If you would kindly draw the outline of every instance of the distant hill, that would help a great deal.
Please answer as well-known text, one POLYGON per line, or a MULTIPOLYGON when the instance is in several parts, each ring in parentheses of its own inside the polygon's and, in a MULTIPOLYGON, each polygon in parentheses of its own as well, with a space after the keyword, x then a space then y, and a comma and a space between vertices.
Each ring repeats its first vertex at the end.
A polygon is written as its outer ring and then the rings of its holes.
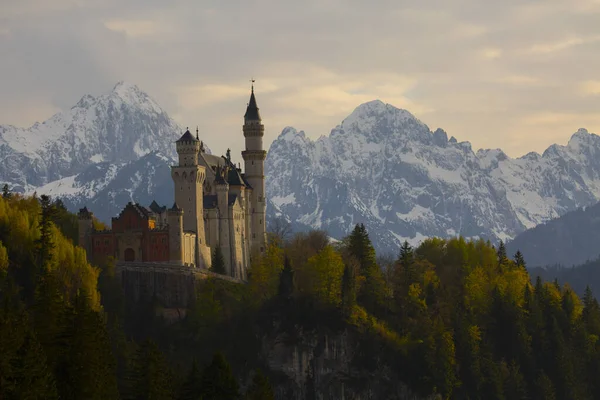
POLYGON ((529 268, 560 265, 566 267, 583 264, 591 260, 596 260, 600 255, 600 203, 587 207, 583 207, 552 220, 525 231, 515 237, 515 239, 506 244, 508 254, 514 254, 518 249, 522 252, 529 268))

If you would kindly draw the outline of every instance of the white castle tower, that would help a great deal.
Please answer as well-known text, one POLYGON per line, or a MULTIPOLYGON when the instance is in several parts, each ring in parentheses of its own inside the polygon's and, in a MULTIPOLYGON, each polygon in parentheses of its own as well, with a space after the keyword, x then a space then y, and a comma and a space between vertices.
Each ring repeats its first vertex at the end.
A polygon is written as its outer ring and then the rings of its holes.
POLYGON ((211 263, 211 256, 210 249, 205 242, 205 235, 203 201, 203 185, 206 175, 205 167, 198 164, 198 154, 200 150, 201 142, 187 130, 182 137, 176 141, 176 148, 179 158, 179 166, 171 166, 171 173, 175 188, 175 203, 183 210, 183 232, 194 232, 196 236, 195 251, 196 267, 203 268, 209 268, 211 263))
POLYGON ((244 176, 252 188, 250 200, 251 232, 250 242, 251 252, 263 252, 266 247, 266 211, 265 188, 264 163, 267 153, 263 148, 264 125, 262 124, 252 85, 251 95, 244 118, 243 132, 245 139, 245 150, 241 152, 245 165, 244 172, 244 176))

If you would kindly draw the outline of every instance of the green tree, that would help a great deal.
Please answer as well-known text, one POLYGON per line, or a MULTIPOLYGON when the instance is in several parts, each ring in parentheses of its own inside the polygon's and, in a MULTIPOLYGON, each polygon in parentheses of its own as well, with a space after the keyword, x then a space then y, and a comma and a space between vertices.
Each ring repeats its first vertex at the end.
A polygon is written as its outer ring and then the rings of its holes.
POLYGON ((237 382, 232 373, 231 368, 221 353, 215 353, 211 363, 205 369, 202 374, 201 393, 203 399, 220 400, 234 400, 239 398, 239 387, 237 382))
POLYGON ((225 266, 225 262, 224 258, 220 245, 217 245, 213 253, 212 258, 211 267, 211 271, 219 274, 224 275, 226 274, 225 266))
POLYGON ((192 366, 188 375, 184 383, 183 382, 180 398, 180 400, 202 400, 202 390, 201 386, 202 376, 202 371, 198 367, 196 362, 194 359, 192 366))
POLYGON ((132 361, 128 375, 127 384, 123 398, 133 400, 143 400, 147 399, 158 400, 169 400, 174 399, 172 383, 173 376, 170 368, 163 355, 154 342, 150 340, 146 340, 138 348, 132 361))
POLYGON ((360 283, 357 298, 358 303, 363 305, 369 312, 374 312, 381 315, 384 304, 384 299, 386 291, 385 284, 381 271, 377 265, 375 251, 370 240, 366 229, 363 224, 357 224, 348 239, 348 252, 357 259, 359 265, 360 283))
POLYGON ((50 197, 46 195, 42 195, 40 198, 41 210, 39 227, 40 231, 40 236, 37 241, 38 249, 38 256, 40 272, 47 268, 52 256, 52 251, 55 247, 53 240, 52 229, 52 225, 55 212, 54 208, 51 203, 50 197))
POLYGON ((294 290, 294 273, 288 256, 285 254, 284 261, 284 266, 280 274, 278 295, 282 298, 287 299, 291 298, 293 294, 294 290))
POLYGON ((507 263, 508 259, 505 245, 503 241, 501 239, 497 252, 498 262, 500 265, 504 265, 507 263))
POLYGON ((2 190, 2 197, 5 199, 10 199, 12 195, 12 194, 10 191, 8 184, 4 184, 2 190))
POLYGON ((274 396, 273 389, 270 383, 268 378, 263 374, 262 370, 259 369, 255 372, 251 386, 248 389, 245 396, 245 400, 274 400, 274 396))
POLYGON ((356 262, 354 258, 350 258, 345 261, 344 272, 342 277, 341 298, 342 311, 346 316, 350 315, 356 303, 357 299, 356 262))
POLYGON ((514 260, 516 265, 519 267, 526 268, 526 263, 522 254, 519 249, 517 251, 514 256, 514 260))

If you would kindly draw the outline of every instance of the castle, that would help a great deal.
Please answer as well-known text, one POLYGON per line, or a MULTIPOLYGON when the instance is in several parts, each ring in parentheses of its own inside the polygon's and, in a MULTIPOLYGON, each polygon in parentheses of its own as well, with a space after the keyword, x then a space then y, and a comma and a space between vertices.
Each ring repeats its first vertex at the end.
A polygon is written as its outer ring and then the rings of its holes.
POLYGON ((90 258, 113 256, 119 263, 149 263, 205 269, 210 268, 212 257, 219 247, 223 256, 226 275, 245 281, 251 255, 263 252, 266 246, 266 212, 264 162, 267 153, 263 148, 264 129, 252 86, 250 98, 244 117, 243 133, 245 138, 245 149, 242 153, 244 164, 244 173, 231 161, 230 152, 220 157, 206 153, 197 129, 195 138, 188 129, 175 143, 179 164, 171 167, 171 175, 175 186, 174 194, 175 202, 172 207, 159 206, 155 201, 147 208, 135 203, 128 203, 116 218, 112 218, 111 230, 95 230, 93 222, 93 214, 85 207, 79 211, 79 244, 86 249, 90 258))

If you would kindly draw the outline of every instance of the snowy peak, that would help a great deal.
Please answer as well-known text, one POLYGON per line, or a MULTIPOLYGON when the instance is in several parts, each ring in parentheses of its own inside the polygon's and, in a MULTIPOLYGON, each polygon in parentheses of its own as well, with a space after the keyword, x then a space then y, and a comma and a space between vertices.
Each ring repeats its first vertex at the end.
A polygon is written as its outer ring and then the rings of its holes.
POLYGON ((49 182, 80 173, 91 164, 99 162, 122 163, 132 161, 153 151, 158 151, 170 157, 175 156, 173 143, 180 135, 181 129, 151 97, 135 85, 125 82, 119 82, 108 92, 99 96, 85 95, 71 109, 58 113, 42 123, 37 123, 29 128, 18 128, 10 126, 0 126, 0 155, 0 159, 6 160, 5 164, 0 166, 0 179, 23 189, 44 185, 49 182))
POLYGON ((484 149, 474 153, 470 142, 459 142, 439 128, 433 132, 409 112, 376 100, 359 106, 327 135, 313 142, 302 132, 288 126, 273 143, 267 155, 266 167, 269 218, 280 217, 290 221, 296 229, 326 229, 332 237, 339 239, 349 233, 355 224, 361 222, 366 225, 378 249, 396 254, 399 243, 406 239, 413 242, 432 236, 446 237, 460 235, 469 238, 485 238, 493 241, 509 239, 528 228, 557 217, 573 209, 600 201, 600 137, 581 129, 570 138, 568 145, 552 145, 541 155, 532 152, 518 159, 509 158, 501 149, 484 149))

